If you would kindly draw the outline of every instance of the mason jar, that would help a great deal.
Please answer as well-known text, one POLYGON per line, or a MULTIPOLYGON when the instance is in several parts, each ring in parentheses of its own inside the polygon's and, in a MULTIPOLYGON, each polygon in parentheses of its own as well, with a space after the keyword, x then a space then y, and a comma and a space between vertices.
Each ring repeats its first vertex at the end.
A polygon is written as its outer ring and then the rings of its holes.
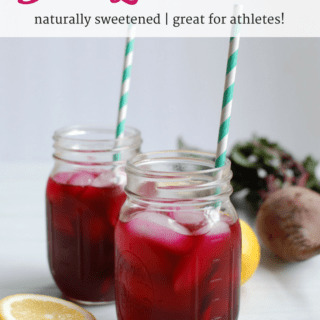
POLYGON ((222 168, 215 168, 215 154, 190 151, 166 151, 140 154, 127 163, 126 170, 128 180, 126 188, 127 199, 121 210, 115 232, 116 286, 116 307, 119 320, 206 320, 234 320, 238 318, 239 305, 241 238, 240 226, 237 214, 230 200, 232 189, 230 182, 232 175, 229 159, 222 168))
POLYGON ((47 231, 49 264, 52 275, 57 285, 65 297, 80 303, 89 304, 99 304, 114 300, 114 229, 117 222, 120 209, 126 198, 124 187, 126 183, 126 175, 124 169, 126 161, 139 153, 141 142, 140 132, 133 128, 126 128, 123 139, 115 139, 115 130, 91 126, 73 126, 58 130, 54 134, 54 166, 47 183, 46 194, 47 231))

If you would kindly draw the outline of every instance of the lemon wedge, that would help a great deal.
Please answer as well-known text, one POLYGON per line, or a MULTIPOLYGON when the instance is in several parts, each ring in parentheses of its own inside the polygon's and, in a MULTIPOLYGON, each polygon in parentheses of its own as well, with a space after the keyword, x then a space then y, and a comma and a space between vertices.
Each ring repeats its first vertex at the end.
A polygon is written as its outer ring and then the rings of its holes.
POLYGON ((259 243, 256 235, 251 227, 247 223, 240 219, 241 232, 242 238, 242 244, 241 267, 241 284, 244 284, 255 272, 258 267, 260 260, 261 251, 259 243))
POLYGON ((15 294, 17 295, 12 295, 0 300, 0 319, 3 320, 95 320, 94 316, 84 309, 75 304, 65 300, 48 296, 35 294, 15 294))

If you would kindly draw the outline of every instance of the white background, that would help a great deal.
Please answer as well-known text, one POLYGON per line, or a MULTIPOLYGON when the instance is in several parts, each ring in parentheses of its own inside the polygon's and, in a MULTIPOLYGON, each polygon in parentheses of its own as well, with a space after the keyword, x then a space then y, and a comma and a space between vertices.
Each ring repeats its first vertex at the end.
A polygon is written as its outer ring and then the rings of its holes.
MULTIPOLYGON (((125 39, 1 39, 0 40, 0 161, 31 162, 51 161, 53 131, 61 126, 85 123, 115 125, 119 98, 125 39)), ((177 136, 182 136, 189 144, 214 151, 216 147, 228 46, 228 38, 184 39, 138 38, 136 42, 127 123, 142 130, 144 151, 176 148, 177 136)), ((262 135, 279 142, 300 159, 311 153, 320 160, 319 127, 320 39, 293 38, 289 39, 251 39, 245 38, 241 40, 231 125, 229 148, 237 141, 250 138, 253 134, 262 135)))

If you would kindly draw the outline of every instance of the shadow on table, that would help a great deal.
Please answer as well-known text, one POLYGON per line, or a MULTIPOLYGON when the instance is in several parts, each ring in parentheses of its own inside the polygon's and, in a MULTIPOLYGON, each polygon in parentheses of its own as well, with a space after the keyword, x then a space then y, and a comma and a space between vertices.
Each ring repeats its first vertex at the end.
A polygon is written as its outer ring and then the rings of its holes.
POLYGON ((46 295, 57 297, 60 298, 62 297, 62 295, 60 291, 56 286, 55 284, 49 284, 51 285, 47 285, 40 288, 40 287, 33 291, 35 292, 32 293, 46 295))
POLYGON ((285 262, 279 258, 267 249, 262 245, 261 248, 261 254, 260 267, 265 268, 274 272, 281 271, 285 268, 289 267, 288 266, 288 263, 285 262))
MULTIPOLYGON (((24 272, 21 272, 21 269, 16 266, 11 268, 11 277, 6 277, 0 280, 0 291, 5 293, 10 292, 10 294, 27 293, 48 295, 57 297, 61 297, 61 293, 55 284, 49 273, 47 273, 43 270, 36 270, 33 268, 24 268, 24 272)), ((9 270, 5 272, 3 273, 9 274, 9 270)))

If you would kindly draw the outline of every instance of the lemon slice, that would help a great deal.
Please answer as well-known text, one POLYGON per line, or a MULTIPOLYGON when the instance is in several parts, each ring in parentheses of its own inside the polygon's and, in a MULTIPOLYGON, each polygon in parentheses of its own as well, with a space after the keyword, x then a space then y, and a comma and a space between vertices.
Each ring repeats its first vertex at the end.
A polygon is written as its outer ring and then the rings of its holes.
POLYGON ((3 320, 95 320, 94 316, 84 309, 73 303, 60 299, 48 296, 35 294, 15 294, 17 295, 12 295, 0 300, 0 319, 3 320))
POLYGON ((247 223, 240 219, 241 232, 242 238, 242 245, 241 268, 241 284, 243 284, 253 275, 257 268, 259 264, 260 260, 260 252, 261 252, 259 243, 257 237, 252 229, 247 223))

